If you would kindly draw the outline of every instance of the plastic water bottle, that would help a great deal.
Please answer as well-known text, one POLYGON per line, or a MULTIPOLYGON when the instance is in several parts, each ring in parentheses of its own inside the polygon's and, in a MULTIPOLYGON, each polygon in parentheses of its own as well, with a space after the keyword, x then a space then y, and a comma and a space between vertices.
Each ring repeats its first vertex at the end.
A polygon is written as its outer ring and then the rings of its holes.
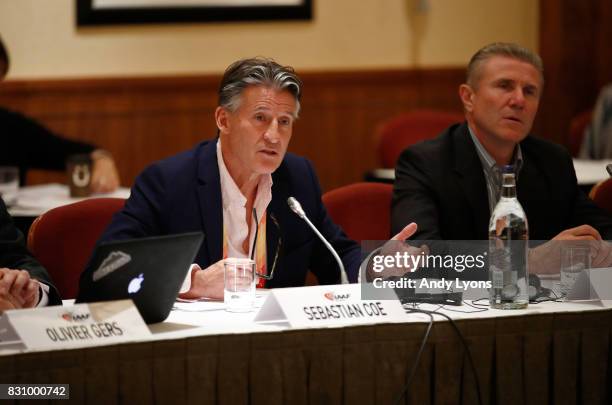
POLYGON ((528 288, 528 272, 527 263, 528 241, 528 222, 524 211, 516 196, 516 182, 512 166, 505 166, 503 172, 501 196, 491 216, 489 224, 489 278, 492 287, 489 291, 491 308, 500 309, 523 309, 527 307, 529 301, 528 288))

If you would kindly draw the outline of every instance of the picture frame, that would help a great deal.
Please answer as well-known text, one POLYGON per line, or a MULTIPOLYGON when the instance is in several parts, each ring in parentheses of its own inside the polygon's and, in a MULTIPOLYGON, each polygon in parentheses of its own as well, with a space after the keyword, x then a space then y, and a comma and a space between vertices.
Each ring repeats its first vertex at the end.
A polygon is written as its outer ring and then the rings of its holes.
POLYGON ((76 0, 77 26, 131 24, 172 23, 223 22, 235 21, 288 20, 312 20, 312 0, 76 0))

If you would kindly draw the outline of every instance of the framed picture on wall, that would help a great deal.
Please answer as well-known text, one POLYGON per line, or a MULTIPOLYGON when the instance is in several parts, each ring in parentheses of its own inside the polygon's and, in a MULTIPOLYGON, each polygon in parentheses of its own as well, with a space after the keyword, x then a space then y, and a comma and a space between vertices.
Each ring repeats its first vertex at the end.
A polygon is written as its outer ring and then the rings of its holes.
POLYGON ((280 20, 308 20, 312 18, 312 0, 76 0, 78 26, 117 24, 168 23, 193 22, 233 21, 280 20))

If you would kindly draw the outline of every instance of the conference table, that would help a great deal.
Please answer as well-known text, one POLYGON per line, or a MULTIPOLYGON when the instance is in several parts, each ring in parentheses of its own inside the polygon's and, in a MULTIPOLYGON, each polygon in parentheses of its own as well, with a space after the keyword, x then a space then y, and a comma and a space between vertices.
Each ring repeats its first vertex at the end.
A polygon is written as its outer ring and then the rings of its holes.
MULTIPOLYGON (((147 403, 196 404, 392 404, 403 390, 430 319, 424 314, 407 314, 401 322, 359 326, 295 329, 284 323, 255 323, 255 313, 227 313, 222 302, 176 303, 168 319, 162 323, 150 325, 151 337, 138 342, 60 351, 26 352, 0 348, 0 383, 70 383, 70 401, 75 403, 136 404, 147 403)), ((455 319, 473 357, 484 404, 609 404, 612 399, 611 341, 612 311, 606 301, 546 302, 515 311, 484 310, 465 305, 457 307, 420 304, 419 308, 440 310, 455 319)), ((475 378, 460 339, 448 321, 437 315, 414 378, 402 403, 421 404, 478 404, 475 378)), ((267 293, 258 292, 260 303, 267 293)))
POLYGON ((100 193, 92 194, 87 197, 70 197, 69 187, 67 185, 56 183, 28 186, 21 187, 18 191, 16 201, 8 207, 9 213, 14 217, 36 217, 51 209, 90 198, 108 197, 115 198, 128 198, 130 194, 130 189, 122 187, 111 193, 100 193))
MULTIPOLYGON (((573 163, 576 174, 578 184, 587 194, 592 186, 608 178, 609 176, 605 167, 609 164, 612 164, 612 160, 608 159, 604 160, 598 160, 578 159, 574 158, 573 163)), ((395 179, 395 168, 378 168, 370 171, 364 175, 366 181, 376 181, 388 183, 393 183, 395 179)))
POLYGON ((91 198, 109 197, 112 198, 122 198, 127 199, 130 194, 130 189, 122 187, 110 193, 101 193, 93 194, 87 197, 70 197, 69 188, 67 185, 55 183, 37 185, 20 187, 16 200, 12 204, 8 206, 8 211, 11 215, 17 228, 20 229, 26 236, 34 219, 49 210, 58 207, 91 198))

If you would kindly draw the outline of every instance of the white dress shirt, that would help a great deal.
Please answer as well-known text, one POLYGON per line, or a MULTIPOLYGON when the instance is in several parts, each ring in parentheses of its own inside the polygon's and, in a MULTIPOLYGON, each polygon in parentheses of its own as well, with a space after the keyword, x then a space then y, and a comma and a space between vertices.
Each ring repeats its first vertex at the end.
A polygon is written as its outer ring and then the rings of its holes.
MULTIPOLYGON (((255 234, 255 219, 252 214, 249 217, 251 221, 251 229, 253 230, 249 236, 249 230, 246 220, 246 207, 247 199, 242 193, 228 171, 222 156, 221 141, 217 141, 217 159, 219 168, 222 199, 223 215, 223 221, 228 248, 227 257, 248 258, 253 247, 255 234), (244 251, 243 244, 248 235, 249 237, 248 251, 244 251)), ((253 207, 260 222, 272 197, 272 178, 270 174, 265 175, 261 175, 257 187, 256 195, 253 207)))

